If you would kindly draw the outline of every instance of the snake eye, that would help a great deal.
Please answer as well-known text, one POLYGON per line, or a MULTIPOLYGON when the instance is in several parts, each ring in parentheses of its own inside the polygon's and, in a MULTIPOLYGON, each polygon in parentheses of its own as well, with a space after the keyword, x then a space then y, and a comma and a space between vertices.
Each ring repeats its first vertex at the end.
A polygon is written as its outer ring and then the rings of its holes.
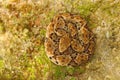
POLYGON ((52 57, 49 57, 49 59, 52 59, 52 57))

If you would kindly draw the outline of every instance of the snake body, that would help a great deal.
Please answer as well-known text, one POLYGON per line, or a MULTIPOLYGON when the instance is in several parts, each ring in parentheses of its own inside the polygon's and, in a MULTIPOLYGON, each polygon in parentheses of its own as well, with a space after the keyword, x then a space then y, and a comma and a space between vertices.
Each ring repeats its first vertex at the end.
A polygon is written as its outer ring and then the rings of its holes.
POLYGON ((45 48, 47 56, 49 57, 52 62, 58 65, 65 66, 69 66, 67 65, 74 66, 78 66, 87 62, 93 54, 94 53, 95 43, 95 38, 93 32, 88 28, 85 20, 80 16, 76 14, 65 13, 61 13, 57 15, 56 15, 50 23, 47 28, 45 44, 45 48))

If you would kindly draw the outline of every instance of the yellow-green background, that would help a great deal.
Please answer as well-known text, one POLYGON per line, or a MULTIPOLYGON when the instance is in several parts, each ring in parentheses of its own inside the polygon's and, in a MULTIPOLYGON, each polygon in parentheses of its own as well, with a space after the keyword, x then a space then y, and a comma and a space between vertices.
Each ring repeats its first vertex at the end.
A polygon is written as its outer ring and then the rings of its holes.
POLYGON ((119 80, 120 78, 120 0, 0 0, 0 80, 119 80), (63 67, 55 65, 49 61, 49 60, 46 56, 44 48, 44 42, 47 24, 48 25, 55 14, 59 13, 63 13, 61 12, 66 12, 77 13, 81 15, 86 20, 89 27, 95 33, 96 37, 96 47, 95 54, 90 62, 85 65, 87 66, 73 67, 63 67))

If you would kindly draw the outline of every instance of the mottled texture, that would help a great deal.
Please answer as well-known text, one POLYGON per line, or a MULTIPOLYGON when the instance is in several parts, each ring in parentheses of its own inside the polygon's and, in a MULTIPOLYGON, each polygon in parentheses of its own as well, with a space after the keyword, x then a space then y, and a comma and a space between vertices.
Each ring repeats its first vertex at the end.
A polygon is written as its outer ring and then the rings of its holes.
POLYGON ((46 52, 47 56, 51 59, 52 62, 58 65, 65 66, 71 65, 72 66, 77 66, 86 63, 91 56, 93 55, 94 51, 95 43, 94 34, 88 28, 85 20, 78 15, 76 14, 65 13, 61 13, 56 16, 55 16, 48 26, 47 29, 45 44, 46 52))

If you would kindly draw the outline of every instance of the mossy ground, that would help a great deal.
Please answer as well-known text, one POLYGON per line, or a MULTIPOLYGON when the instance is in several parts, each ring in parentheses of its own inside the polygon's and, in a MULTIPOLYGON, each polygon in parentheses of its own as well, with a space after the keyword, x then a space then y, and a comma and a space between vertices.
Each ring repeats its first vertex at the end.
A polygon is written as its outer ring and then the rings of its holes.
POLYGON ((119 80, 120 78, 120 36, 120 1, 118 0, 0 0, 0 80, 119 80), (96 49, 95 54, 92 60, 84 66, 76 67, 66 67, 58 66, 52 63, 51 62, 47 57, 44 48, 44 42, 45 38, 46 28, 50 21, 52 20, 53 16, 62 12, 68 12, 80 14, 82 17, 86 19, 88 25, 93 31, 96 35, 96 49))

